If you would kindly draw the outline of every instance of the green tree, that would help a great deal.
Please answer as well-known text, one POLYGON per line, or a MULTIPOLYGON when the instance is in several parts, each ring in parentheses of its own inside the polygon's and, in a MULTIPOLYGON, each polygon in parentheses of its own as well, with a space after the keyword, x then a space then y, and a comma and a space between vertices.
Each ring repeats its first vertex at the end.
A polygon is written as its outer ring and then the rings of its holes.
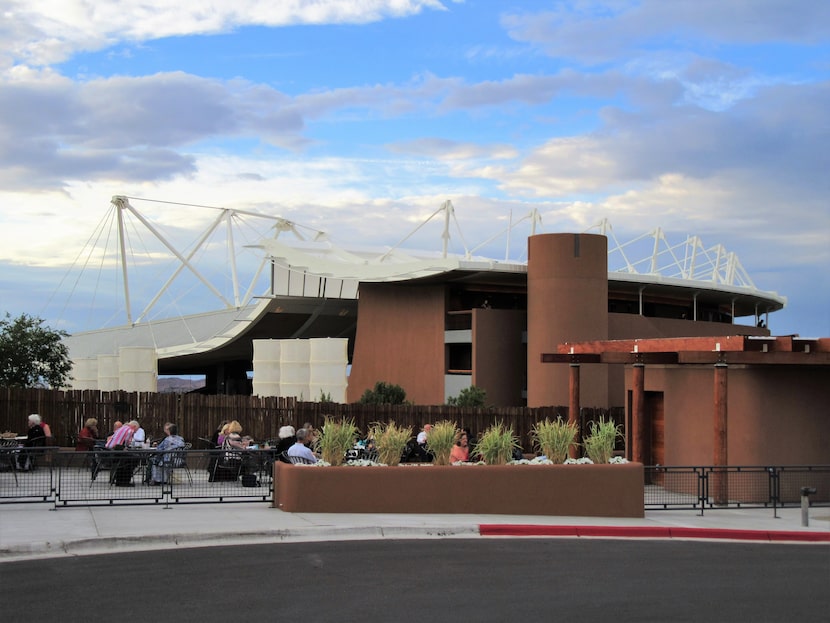
POLYGON ((13 319, 7 312, 5 318, 0 321, 0 387, 48 387, 59 388, 67 385, 72 365, 69 356, 68 349, 61 339, 69 334, 44 325, 43 319, 23 314, 13 319))
POLYGON ((358 403, 367 404, 405 404, 406 391, 399 385, 378 381, 375 385, 373 390, 367 389, 361 397, 358 403))
POLYGON ((451 406, 468 407, 484 407, 486 402, 486 391, 474 385, 469 387, 462 389, 457 397, 449 397, 446 403, 451 406))

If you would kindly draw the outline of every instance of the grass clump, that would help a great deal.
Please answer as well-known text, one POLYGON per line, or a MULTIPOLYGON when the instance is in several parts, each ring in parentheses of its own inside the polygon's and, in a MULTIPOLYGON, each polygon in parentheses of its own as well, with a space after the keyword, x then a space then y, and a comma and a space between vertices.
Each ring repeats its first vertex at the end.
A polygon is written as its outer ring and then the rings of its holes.
POLYGON ((617 437, 622 435, 621 426, 617 425, 611 420, 606 420, 600 416, 599 422, 590 422, 589 433, 583 440, 583 445, 586 455, 596 464, 603 464, 608 463, 613 454, 617 437))
POLYGON ((543 454, 553 463, 562 464, 568 457, 570 447, 574 444, 577 433, 577 428, 575 423, 564 422, 560 416, 555 421, 551 421, 547 418, 543 421, 537 422, 530 432, 535 446, 543 454))
POLYGON ((479 438, 474 449, 481 457, 485 464, 490 465, 503 465, 512 460, 514 450, 519 447, 518 440, 514 434, 512 428, 508 428, 501 422, 497 422, 484 431, 479 438))
POLYGON ((391 421, 386 424, 380 423, 374 423, 370 426, 369 435, 374 441, 374 445, 378 452, 378 461, 390 466, 394 466, 398 465, 408 442, 412 437, 412 427, 400 427, 391 421))
POLYGON ((456 437, 458 430, 456 423, 446 420, 435 423, 428 434, 426 446, 428 451, 433 455, 433 463, 437 465, 448 465, 450 456, 456 437))
POLYGON ((318 445, 322 459, 334 466, 342 465, 347 451, 353 447, 359 431, 353 419, 342 418, 338 420, 327 416, 319 436, 318 445))

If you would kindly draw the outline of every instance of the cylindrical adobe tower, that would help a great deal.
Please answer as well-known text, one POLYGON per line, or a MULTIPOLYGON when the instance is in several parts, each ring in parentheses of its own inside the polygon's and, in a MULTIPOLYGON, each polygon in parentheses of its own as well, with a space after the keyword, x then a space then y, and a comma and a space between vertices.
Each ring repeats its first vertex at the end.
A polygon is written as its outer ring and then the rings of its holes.
MULTIPOLYGON (((563 234, 536 234, 528 239, 527 316, 527 403, 529 407, 569 405, 568 365, 541 362, 542 353, 555 353, 559 343, 608 339, 608 300, 607 237, 593 234, 563 234)), ((608 375, 604 364, 582 364, 581 369, 581 405, 588 407, 608 407, 608 375)))

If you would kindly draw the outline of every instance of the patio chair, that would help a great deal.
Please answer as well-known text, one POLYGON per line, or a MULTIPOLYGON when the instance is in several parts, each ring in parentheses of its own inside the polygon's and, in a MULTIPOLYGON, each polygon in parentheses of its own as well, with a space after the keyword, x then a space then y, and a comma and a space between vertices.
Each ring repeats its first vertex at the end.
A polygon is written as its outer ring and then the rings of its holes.
POLYGON ((140 472, 146 465, 143 458, 127 450, 114 451, 113 462, 110 471, 109 486, 133 486, 132 480, 136 473, 140 472))
POLYGON ((125 450, 118 450, 95 448, 91 456, 92 460, 90 489, 101 471, 108 470, 109 474, 108 482, 111 487, 114 484, 131 482, 134 475, 141 467, 142 463, 141 459, 125 450))
POLYGON ((238 481, 242 470, 243 464, 241 455, 238 457, 236 452, 223 452, 220 456, 216 457, 209 479, 210 482, 223 481, 238 481))
POLYGON ((37 458, 45 452, 39 448, 45 448, 46 444, 46 437, 39 437, 26 442, 26 447, 20 449, 17 455, 18 461, 18 471, 33 471, 37 469, 37 458))
POLYGON ((113 466, 117 461, 115 451, 99 447, 95 447, 89 456, 91 471, 91 477, 90 488, 97 477, 102 470, 111 470, 113 466))
POLYGON ((17 475, 17 441, 14 439, 0 439, 0 465, 7 466, 9 471, 13 473, 16 485, 19 487, 19 483, 17 475))
POLYGON ((293 464, 305 464, 310 465, 314 464, 314 462, 304 457, 296 456, 292 456, 288 455, 287 450, 280 454, 280 460, 284 460, 282 461, 293 464))
POLYGON ((183 469, 187 475, 190 485, 193 486, 193 478, 191 473, 187 464, 187 457, 188 453, 192 448, 192 443, 187 442, 181 449, 171 451, 167 453, 166 461, 167 481, 172 480, 172 475, 176 469, 183 469))

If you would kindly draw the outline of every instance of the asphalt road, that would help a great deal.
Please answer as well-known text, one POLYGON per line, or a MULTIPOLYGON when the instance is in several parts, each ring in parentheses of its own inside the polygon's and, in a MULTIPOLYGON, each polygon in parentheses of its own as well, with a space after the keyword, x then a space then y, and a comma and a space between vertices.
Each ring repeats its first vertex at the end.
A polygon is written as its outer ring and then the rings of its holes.
POLYGON ((738 622, 827 621, 830 613, 830 546, 662 541, 542 539, 499 539, 324 542, 186 549, 0 563, 0 616, 7 623, 121 621, 177 622, 354 621, 408 622, 560 621, 617 623, 652 621, 738 622))

